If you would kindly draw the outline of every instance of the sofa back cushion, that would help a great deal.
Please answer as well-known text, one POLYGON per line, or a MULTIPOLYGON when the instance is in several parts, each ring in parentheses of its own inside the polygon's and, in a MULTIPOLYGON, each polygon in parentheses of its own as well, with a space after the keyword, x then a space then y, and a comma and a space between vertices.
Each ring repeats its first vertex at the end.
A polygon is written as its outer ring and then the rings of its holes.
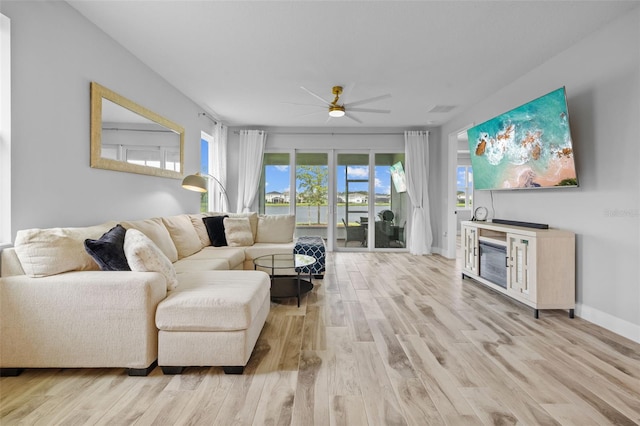
POLYGON ((17 232, 15 243, 15 251, 26 275, 33 277, 43 277, 76 270, 99 270, 99 266, 85 250, 84 241, 88 239, 98 239, 106 232, 114 226, 114 221, 103 224, 89 227, 36 229, 21 230, 17 232))
POLYGON ((132 221, 126 221, 120 222, 122 226, 128 230, 131 229, 136 229, 144 234, 155 243, 158 248, 162 251, 171 262, 174 262, 178 260, 178 253, 175 245, 170 235, 161 218, 153 218, 151 219, 132 221))
POLYGON ((260 215, 258 218, 258 224, 257 235, 255 241, 257 243, 288 243, 293 241, 293 236, 295 229, 295 215, 260 215))
POLYGON ((211 245, 211 244, 203 219, 206 215, 202 213, 197 214, 190 214, 189 217, 191 221, 192 225, 196 232, 199 238, 202 248, 211 245))
POLYGON ((171 238, 176 248, 179 260, 189 256, 201 250, 202 246, 200 239, 192 223, 189 215, 184 214, 170 217, 163 217, 162 221, 169 232, 171 238))

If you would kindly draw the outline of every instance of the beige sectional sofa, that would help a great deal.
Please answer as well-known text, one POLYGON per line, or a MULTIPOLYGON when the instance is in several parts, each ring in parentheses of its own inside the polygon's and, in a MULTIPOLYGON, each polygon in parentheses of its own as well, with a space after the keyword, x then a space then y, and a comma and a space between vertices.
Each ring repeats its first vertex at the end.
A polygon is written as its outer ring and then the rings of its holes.
POLYGON ((212 247, 203 218, 217 213, 208 213, 119 222, 126 230, 125 249, 132 271, 103 271, 83 247, 86 239, 96 240, 115 226, 116 222, 81 228, 32 229, 18 232, 14 247, 3 250, 0 259, 0 367, 4 375, 18 374, 22 368, 57 368, 112 367, 126 368, 131 375, 146 375, 158 363, 166 373, 175 373, 189 365, 207 365, 224 366, 226 372, 241 372, 249 357, 266 319, 270 304, 268 274, 254 270, 253 259, 262 255, 276 253, 293 253, 294 216, 260 216, 254 213, 228 214, 229 226, 226 230, 229 246, 212 247), (152 242, 140 252, 136 250, 131 230, 140 231, 134 235, 152 242))

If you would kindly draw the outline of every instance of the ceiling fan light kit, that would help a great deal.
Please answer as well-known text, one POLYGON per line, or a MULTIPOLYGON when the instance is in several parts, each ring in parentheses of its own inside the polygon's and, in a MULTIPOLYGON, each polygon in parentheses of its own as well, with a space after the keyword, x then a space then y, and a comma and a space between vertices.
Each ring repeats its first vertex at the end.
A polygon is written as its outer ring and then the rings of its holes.
POLYGON ((345 110, 343 106, 336 105, 334 106, 330 106, 329 109, 329 116, 336 118, 343 117, 345 114, 345 110))
POLYGON ((356 108, 350 109, 351 106, 359 105, 391 97, 389 94, 383 95, 346 104, 344 103, 340 106, 340 96, 343 92, 343 86, 332 86, 332 93, 335 97, 332 102, 324 99, 319 95, 302 86, 301 88, 312 96, 324 103, 328 109, 330 119, 331 118, 339 118, 345 116, 356 122, 361 123, 361 121, 351 115, 347 115, 345 110, 349 109, 356 112, 375 113, 390 113, 390 110, 371 109, 363 108, 356 108))

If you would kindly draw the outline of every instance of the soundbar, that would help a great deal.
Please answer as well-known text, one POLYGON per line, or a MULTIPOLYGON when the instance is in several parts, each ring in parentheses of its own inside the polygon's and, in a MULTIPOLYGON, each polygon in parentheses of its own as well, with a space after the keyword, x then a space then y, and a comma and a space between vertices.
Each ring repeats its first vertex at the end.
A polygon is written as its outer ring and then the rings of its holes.
POLYGON ((492 222, 493 223, 508 225, 525 227, 541 229, 549 229, 549 225, 547 224, 528 222, 517 221, 501 219, 493 219, 492 222))

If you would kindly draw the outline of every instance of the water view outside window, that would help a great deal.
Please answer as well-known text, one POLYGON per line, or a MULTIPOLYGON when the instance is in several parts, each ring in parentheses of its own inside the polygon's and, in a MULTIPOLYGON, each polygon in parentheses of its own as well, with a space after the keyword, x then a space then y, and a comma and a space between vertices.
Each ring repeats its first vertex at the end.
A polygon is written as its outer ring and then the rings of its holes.
POLYGON ((328 177, 328 153, 296 153, 296 236, 317 235, 326 237, 329 220, 328 177))
POLYGON ((259 210, 261 214, 290 214, 290 153, 265 153, 263 159, 263 170, 260 185, 259 210))

